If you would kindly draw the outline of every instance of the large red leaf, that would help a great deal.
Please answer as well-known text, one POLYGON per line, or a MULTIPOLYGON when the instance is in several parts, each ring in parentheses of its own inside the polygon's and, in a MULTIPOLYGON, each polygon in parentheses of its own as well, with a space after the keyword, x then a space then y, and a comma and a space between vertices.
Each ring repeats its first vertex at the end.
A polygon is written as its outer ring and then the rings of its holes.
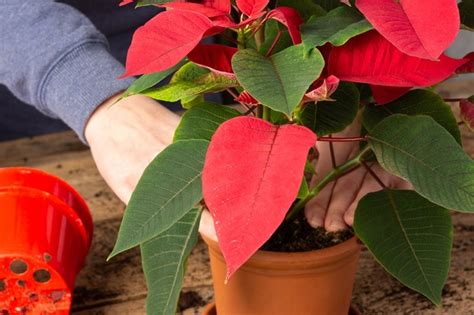
POLYGON ((208 45, 200 44, 187 56, 193 62, 200 65, 205 67, 217 73, 222 74, 229 77, 236 77, 233 73, 231 62, 233 56, 239 49, 228 46, 223 45, 213 44, 208 45))
POLYGON ((471 100, 467 99, 466 100, 462 100, 460 103, 461 115, 462 120, 463 120, 468 128, 472 131, 474 131, 474 104, 471 100))
POLYGON ((236 0, 236 3, 239 9, 246 15, 250 17, 253 17, 260 14, 268 4, 270 0, 236 0))
POLYGON ((440 61, 432 61, 409 56, 401 52, 376 31, 371 31, 351 39, 347 44, 342 46, 333 48, 330 53, 328 63, 328 72, 344 81, 358 82, 386 86, 411 87, 417 86, 421 87, 433 85, 451 76, 457 68, 468 61, 464 59, 457 60, 444 55, 440 56, 440 61))
POLYGON ((134 0, 124 0, 120 2, 119 5, 119 6, 123 6, 134 2, 134 0))
POLYGON ((378 105, 383 105, 393 101, 399 98, 407 93, 412 88, 408 87, 392 87, 388 86, 370 85, 371 91, 372 89, 372 94, 375 100, 378 105))
POLYGON ((214 8, 220 11, 227 12, 225 13, 229 14, 231 10, 231 1, 229 0, 205 0, 201 1, 201 3, 206 6, 214 8))
POLYGON ((356 6, 379 32, 397 48, 408 55, 426 59, 436 60, 454 40, 460 28, 460 18, 456 0, 432 0, 428 1, 412 0, 356 0, 356 6))
POLYGON ((294 44, 298 44, 302 42, 301 37, 299 26, 304 22, 297 11, 295 9, 288 7, 279 7, 269 12, 268 18, 274 19, 281 23, 287 27, 290 35, 294 44))
POLYGON ((190 11, 170 10, 159 14, 137 30, 133 37, 132 43, 128 51, 125 76, 129 76, 157 72, 165 70, 175 65, 194 49, 206 32, 213 27, 213 23, 204 15, 190 11))
POLYGON ((194 11, 192 12, 200 13, 210 18, 222 16, 228 14, 228 12, 222 11, 213 7, 207 6, 204 5, 199 3, 185 2, 170 2, 160 5, 163 7, 174 9, 183 10, 194 11))
POLYGON ((227 279, 267 241, 284 219, 285 215, 296 198, 302 178, 308 151, 316 142, 316 135, 305 127, 294 125, 275 126, 263 120, 251 117, 241 116, 227 121, 220 126, 212 138, 206 157, 203 173, 203 191, 206 204, 213 216, 220 247, 227 263, 227 279))

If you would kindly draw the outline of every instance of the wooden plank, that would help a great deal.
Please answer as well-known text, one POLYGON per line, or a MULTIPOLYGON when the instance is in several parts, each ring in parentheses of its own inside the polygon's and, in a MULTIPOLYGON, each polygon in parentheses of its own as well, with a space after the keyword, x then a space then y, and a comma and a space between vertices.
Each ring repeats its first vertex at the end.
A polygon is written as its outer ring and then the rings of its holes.
MULTIPOLYGON (((80 143, 71 132, 64 133, 4 143, 0 143, 0 167, 22 165, 40 168, 63 178, 73 185, 85 198, 91 209, 95 224, 94 241, 86 265, 77 280, 73 310, 73 314, 144 314, 146 291, 138 249, 122 254, 106 264, 105 260, 113 246, 124 208, 123 204, 112 193, 100 176, 86 147, 80 143)), ((363 252, 354 290, 354 304, 367 314, 474 314, 474 219, 472 215, 456 213, 453 217, 455 225, 455 239, 451 272, 444 292, 443 307, 437 309, 419 295, 405 288, 392 278, 378 265, 367 251, 363 252)), ((204 244, 200 242, 190 257, 188 271, 185 278, 183 294, 180 302, 185 314, 199 314, 201 306, 212 300, 212 281, 209 269, 207 251, 204 244)), ((464 147, 474 156, 474 135, 464 132, 464 147)))

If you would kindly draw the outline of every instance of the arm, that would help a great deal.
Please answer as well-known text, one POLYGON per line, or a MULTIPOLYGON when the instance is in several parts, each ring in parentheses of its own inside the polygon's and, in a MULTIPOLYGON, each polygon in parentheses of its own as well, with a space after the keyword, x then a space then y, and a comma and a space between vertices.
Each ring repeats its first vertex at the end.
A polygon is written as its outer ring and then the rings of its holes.
POLYGON ((1 0, 0 6, 0 84, 4 84, 21 100, 34 106, 46 115, 61 119, 66 123, 84 140, 84 129, 87 121, 98 105, 111 96, 124 89, 130 84, 132 80, 116 80, 124 70, 122 65, 110 55, 106 38, 97 30, 87 17, 72 7, 50 0, 1 0))

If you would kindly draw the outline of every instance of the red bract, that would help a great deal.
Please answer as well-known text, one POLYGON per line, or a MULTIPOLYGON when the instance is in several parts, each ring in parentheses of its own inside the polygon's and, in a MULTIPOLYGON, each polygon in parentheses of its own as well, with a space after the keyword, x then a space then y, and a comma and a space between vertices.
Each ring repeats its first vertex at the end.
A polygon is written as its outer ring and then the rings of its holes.
POLYGON ((287 27, 290 35, 294 44, 298 44, 301 43, 301 35, 299 30, 299 26, 304 22, 297 11, 295 9, 288 7, 279 7, 269 12, 267 18, 274 19, 281 23, 287 27))
POLYGON ((305 127, 294 125, 275 126, 261 119, 243 116, 232 119, 222 124, 213 136, 207 152, 203 173, 203 191, 206 204, 213 216, 220 247, 227 263, 227 279, 266 242, 281 223, 297 195, 302 179, 308 151, 316 142, 316 135, 305 127))
POLYGON ((260 15, 261 13, 269 3, 269 0, 236 0, 236 3, 238 7, 242 12, 243 13, 249 17, 254 17, 260 15))
POLYGON ((468 60, 469 61, 455 71, 459 74, 466 73, 474 73, 474 52, 472 52, 468 54, 463 58, 468 60))
POLYGON ((330 100, 330 96, 336 91, 338 87, 340 82, 339 78, 336 77, 332 75, 327 78, 323 79, 321 84, 317 87, 311 91, 305 94, 304 102, 315 102, 327 100, 330 100))
POLYGON ((260 103, 246 91, 243 91, 235 100, 239 102, 240 103, 248 105, 256 105, 260 103))
POLYGON ((401 52, 376 31, 372 31, 351 39, 346 45, 338 47, 334 47, 331 51, 328 62, 328 69, 329 73, 336 76, 342 80, 347 81, 366 83, 385 86, 412 87, 416 86, 423 87, 435 84, 447 78, 453 74, 453 72, 468 61, 464 59, 458 60, 442 55, 439 61, 432 61, 409 56, 401 52))
POLYGON ((231 64, 231 60, 233 56, 239 49, 222 45, 213 44, 209 45, 205 45, 201 44, 196 47, 187 57, 193 62, 209 69, 217 73, 222 74, 229 77, 236 77, 234 76, 231 64))
POLYGON ((163 71, 175 65, 194 49, 206 33, 214 26, 211 20, 203 15, 189 11, 175 10, 170 10, 159 14, 137 30, 133 37, 132 43, 128 51, 125 76, 129 76, 163 71))
POLYGON ((408 55, 426 59, 436 60, 443 52, 454 40, 460 28, 460 18, 456 0, 433 0, 429 1, 411 0, 402 0, 398 1, 390 0, 356 0, 356 6, 372 24, 376 30, 380 33, 397 48, 408 55))
POLYGON ((213 7, 203 5, 203 4, 187 2, 169 2, 171 3, 166 3, 160 6, 173 9, 192 11, 193 12, 200 13, 210 18, 217 17, 229 14, 229 12, 223 11, 220 10, 213 7))
POLYGON ((124 0, 120 2, 119 5, 119 6, 123 6, 134 2, 134 0, 124 0))
POLYGON ((225 13, 229 14, 231 10, 231 1, 229 0, 202 0, 201 3, 206 6, 214 8, 220 11, 227 12, 225 13))
POLYGON ((383 105, 393 101, 399 98, 407 93, 412 88, 408 87, 393 87, 387 86, 371 85, 370 88, 371 86, 372 93, 375 100, 378 105, 383 105))
POLYGON ((460 102, 461 116, 462 120, 466 123, 467 127, 472 131, 474 131, 474 103, 473 103, 469 100, 463 100, 460 102))

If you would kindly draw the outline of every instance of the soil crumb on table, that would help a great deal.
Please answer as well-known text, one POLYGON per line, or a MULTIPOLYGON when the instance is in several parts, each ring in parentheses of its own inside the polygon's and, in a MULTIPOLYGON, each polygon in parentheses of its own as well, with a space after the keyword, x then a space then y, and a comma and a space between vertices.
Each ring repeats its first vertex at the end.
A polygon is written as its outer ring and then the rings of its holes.
POLYGON ((284 221, 272 236, 261 248, 261 250, 279 252, 301 252, 327 248, 341 243, 349 239, 355 235, 352 229, 347 229, 336 232, 328 232, 323 228, 319 228, 315 229, 309 225, 302 211, 293 221, 284 221))

